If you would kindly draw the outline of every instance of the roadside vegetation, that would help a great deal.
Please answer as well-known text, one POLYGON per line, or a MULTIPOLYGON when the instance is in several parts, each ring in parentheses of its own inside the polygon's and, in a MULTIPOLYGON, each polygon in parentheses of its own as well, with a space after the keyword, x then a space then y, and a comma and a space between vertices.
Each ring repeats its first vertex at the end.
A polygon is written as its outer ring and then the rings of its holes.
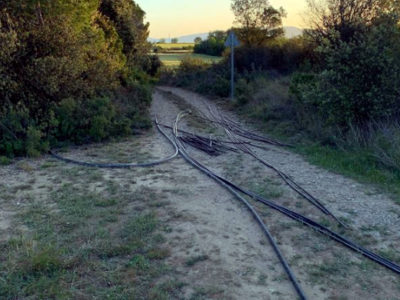
POLYGON ((209 33, 207 40, 201 41, 199 39, 194 48, 194 53, 209 55, 214 56, 222 56, 225 50, 225 42, 227 38, 227 32, 223 31, 216 31, 209 33))
POLYGON ((147 41, 149 24, 144 23, 144 13, 138 5, 129 0, 111 1, 107 0, 73 1, 68 0, 44 1, 1 1, 0 6, 0 144, 0 155, 11 157, 23 155, 36 156, 54 146, 65 143, 82 143, 102 140, 112 137, 131 134, 135 129, 149 126, 147 111, 151 101, 151 92, 149 87, 160 64, 157 58, 147 55, 150 45, 147 41))
MULTIPOLYGON (((400 97, 399 93, 400 75, 400 61, 397 54, 400 49, 399 6, 395 1, 377 0, 338 1, 332 0, 308 1, 309 11, 308 15, 310 28, 302 36, 288 39, 283 36, 282 19, 286 15, 284 10, 275 8, 265 1, 233 0, 232 7, 238 26, 233 29, 241 40, 241 45, 235 52, 236 80, 236 102, 227 104, 234 110, 241 113, 257 126, 295 145, 297 150, 308 157, 312 162, 363 181, 377 184, 396 195, 400 195, 400 97)), ((164 71, 160 78, 163 83, 187 88, 203 94, 225 98, 229 96, 230 72, 229 51, 224 51, 224 60, 209 67, 197 60, 185 59, 175 71, 164 71)))

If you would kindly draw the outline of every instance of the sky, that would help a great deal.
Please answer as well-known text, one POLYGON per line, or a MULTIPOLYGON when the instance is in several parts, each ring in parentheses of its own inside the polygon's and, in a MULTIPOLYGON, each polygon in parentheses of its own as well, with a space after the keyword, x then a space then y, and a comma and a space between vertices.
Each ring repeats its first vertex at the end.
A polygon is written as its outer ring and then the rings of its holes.
MULTIPOLYGON (((201 33, 217 30, 225 30, 233 26, 234 17, 230 7, 231 0, 134 0, 146 13, 146 19, 150 24, 150 37, 155 38, 160 38, 177 37, 190 34, 201 33)), ((270 0, 271 5, 277 8, 282 6, 286 11, 288 16, 284 20, 284 26, 294 26, 302 28, 306 26, 303 21, 302 15, 306 8, 306 0, 270 0)))

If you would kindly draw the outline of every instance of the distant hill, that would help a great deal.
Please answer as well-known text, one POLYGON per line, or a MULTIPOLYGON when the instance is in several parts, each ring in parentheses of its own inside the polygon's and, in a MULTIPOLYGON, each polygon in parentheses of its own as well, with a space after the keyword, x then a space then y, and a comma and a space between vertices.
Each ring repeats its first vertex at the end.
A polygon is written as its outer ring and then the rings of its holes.
POLYGON ((288 38, 292 38, 303 34, 303 29, 301 29, 296 27, 290 26, 286 26, 288 27, 284 27, 285 35, 288 38))
MULTIPOLYGON (((197 33, 199 34, 194 34, 182 36, 178 37, 178 42, 181 43, 193 43, 195 39, 195 38, 200 37, 204 40, 205 39, 207 39, 208 35, 208 33, 197 33)), ((149 38, 149 41, 152 42, 156 42, 160 41, 161 38, 149 38)), ((169 38, 165 38, 165 39, 168 44, 171 40, 169 38)))
MULTIPOLYGON (((200 37, 204 40, 205 38, 206 40, 208 36, 208 32, 206 33, 200 33, 182 36, 178 38, 178 42, 181 43, 193 43, 196 37, 200 37)), ((285 32, 285 36, 288 38, 292 38, 300 35, 304 32, 303 31, 302 29, 296 27, 288 26, 289 27, 284 27, 285 32)), ((162 38, 149 38, 148 40, 153 43, 158 41, 162 38)), ((170 40, 169 38, 165 38, 166 42, 169 44, 170 40)))

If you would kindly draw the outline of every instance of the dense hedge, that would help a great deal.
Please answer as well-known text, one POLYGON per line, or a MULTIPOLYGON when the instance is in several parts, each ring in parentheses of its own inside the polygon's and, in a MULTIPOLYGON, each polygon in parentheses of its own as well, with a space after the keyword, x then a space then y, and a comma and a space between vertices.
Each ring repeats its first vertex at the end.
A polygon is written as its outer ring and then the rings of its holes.
POLYGON ((145 120, 150 100, 150 90, 145 87, 151 80, 151 76, 157 73, 159 62, 152 57, 146 56, 150 46, 147 42, 148 32, 148 25, 143 22, 144 12, 131 0, 91 0, 13 1, 9 0, 0 2, 0 155, 35 155, 60 142, 72 141, 78 143, 101 140, 113 136, 130 133, 134 127, 149 123, 145 120))

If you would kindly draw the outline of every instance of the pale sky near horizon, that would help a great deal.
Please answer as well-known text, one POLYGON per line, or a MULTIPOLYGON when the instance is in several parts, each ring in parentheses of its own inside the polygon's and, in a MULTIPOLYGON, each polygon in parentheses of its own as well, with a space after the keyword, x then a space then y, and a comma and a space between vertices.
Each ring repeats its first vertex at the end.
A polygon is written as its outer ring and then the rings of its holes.
MULTIPOLYGON (((146 21, 150 22, 150 37, 157 38, 177 37, 191 34, 207 32, 215 30, 225 30, 233 26, 234 17, 230 7, 232 0, 134 0, 146 13, 146 21)), ((270 0, 271 5, 277 8, 282 6, 286 11, 288 16, 284 20, 284 25, 288 26, 305 27, 302 16, 306 8, 306 0, 270 0)))

